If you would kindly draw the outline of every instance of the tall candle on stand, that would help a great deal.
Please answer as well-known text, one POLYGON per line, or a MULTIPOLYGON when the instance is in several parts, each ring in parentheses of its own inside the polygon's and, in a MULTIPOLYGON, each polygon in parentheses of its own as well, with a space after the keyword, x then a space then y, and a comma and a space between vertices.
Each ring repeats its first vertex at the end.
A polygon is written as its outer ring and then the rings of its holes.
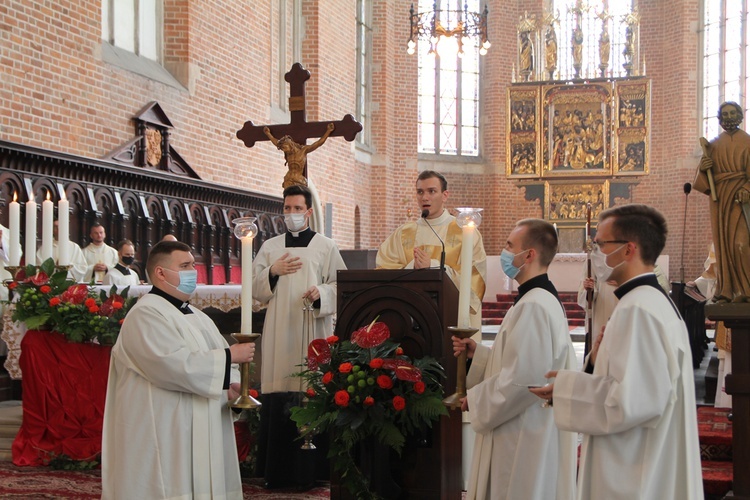
POLYGON ((69 229, 69 203, 67 199, 63 198, 58 203, 58 265, 63 266, 70 265, 69 229))
POLYGON ((36 249, 37 227, 37 205, 33 198, 33 193, 30 198, 26 203, 25 234, 25 261, 27 265, 36 265, 36 249))
POLYGON ((21 257, 20 252, 20 205, 17 201, 17 195, 15 192, 13 200, 9 205, 9 229, 10 233, 9 238, 9 242, 10 248, 8 254, 9 262, 10 266, 19 266, 21 257))
POLYGON ((241 298, 241 334, 252 334, 252 249, 253 239, 252 235, 248 235, 241 238, 241 265, 242 275, 241 298))
POLYGON ((42 237, 41 256, 42 262, 53 257, 53 235, 54 213, 54 204, 49 198, 49 192, 47 199, 42 202, 42 237))
POLYGON ((240 298, 241 300, 241 334, 252 334, 252 306, 253 302, 252 295, 252 259, 253 239, 257 232, 257 227, 255 224, 256 217, 243 217, 232 220, 235 225, 234 232, 235 236, 241 241, 241 263, 242 281, 240 298))
POLYGON ((462 241, 460 275, 458 314, 458 328, 470 328, 470 306, 471 288, 473 245, 475 227, 473 222, 469 222, 468 224, 462 227, 462 241))
POLYGON ((472 291, 471 286, 473 263, 473 248, 476 229, 481 222, 481 213, 482 209, 468 208, 457 208, 458 214, 456 218, 457 223, 462 230, 462 245, 460 257, 460 275, 459 288, 458 317, 457 326, 461 329, 471 328, 470 319, 470 304, 472 291))

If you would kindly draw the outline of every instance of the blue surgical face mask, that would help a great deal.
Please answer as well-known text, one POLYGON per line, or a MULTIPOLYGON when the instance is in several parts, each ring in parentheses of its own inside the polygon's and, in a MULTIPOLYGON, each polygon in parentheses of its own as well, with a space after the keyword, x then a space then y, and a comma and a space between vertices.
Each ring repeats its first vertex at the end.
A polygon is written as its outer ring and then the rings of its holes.
POLYGON ((507 249, 503 249, 501 253, 501 264, 503 271, 509 278, 513 279, 517 276, 521 269, 525 264, 521 265, 520 267, 516 267, 513 263, 516 256, 529 250, 523 250, 515 255, 507 249))
POLYGON ((192 295, 195 290, 197 286, 197 270, 186 270, 176 271, 166 268, 162 268, 172 272, 178 272, 180 279, 180 283, 176 286, 164 281, 175 288, 179 291, 187 295, 192 295))

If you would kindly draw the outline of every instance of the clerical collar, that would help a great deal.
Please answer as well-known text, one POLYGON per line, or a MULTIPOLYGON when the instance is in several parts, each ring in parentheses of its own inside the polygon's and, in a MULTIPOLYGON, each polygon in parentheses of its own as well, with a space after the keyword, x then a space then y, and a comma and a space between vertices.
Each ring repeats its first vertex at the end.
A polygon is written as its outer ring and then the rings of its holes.
POLYGON ((528 280, 519 286, 518 290, 518 294, 514 301, 516 303, 527 293, 536 288, 541 288, 549 292, 559 300, 558 292, 551 281, 549 279, 547 273, 543 273, 528 280))
POLYGON ((193 311, 188 307, 190 302, 184 302, 177 298, 154 286, 153 286, 149 293, 154 294, 163 298, 176 307, 178 310, 184 314, 193 314, 193 311))
POLYGON ((316 233, 308 227, 301 231, 297 232, 287 231, 285 238, 285 247, 307 247, 312 239, 316 233))
POLYGON ((130 269, 127 268, 123 266, 118 262, 115 266, 115 270, 116 269, 122 273, 120 274, 126 275, 130 275, 130 269))
POLYGON ((649 286, 654 288, 661 292, 667 299, 672 306, 676 314, 681 317, 680 313, 673 302, 664 289, 660 285, 656 276, 654 273, 646 273, 630 279, 615 289, 614 293, 619 300, 634 289, 641 286, 649 286))
MULTIPOLYGON (((441 215, 434 219, 429 219, 429 224, 434 226, 446 224, 452 221, 453 218, 448 211, 444 209, 441 215)), ((422 224, 422 225, 426 224, 425 218, 420 218, 417 220, 417 224, 422 224)))

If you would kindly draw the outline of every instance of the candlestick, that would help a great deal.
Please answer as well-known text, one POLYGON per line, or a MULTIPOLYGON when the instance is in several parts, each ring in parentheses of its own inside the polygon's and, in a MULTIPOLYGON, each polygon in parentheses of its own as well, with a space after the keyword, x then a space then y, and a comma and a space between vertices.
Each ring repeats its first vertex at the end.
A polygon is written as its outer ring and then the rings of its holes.
POLYGON ((31 197, 26 203, 25 234, 25 261, 27 265, 36 265, 36 250, 37 228, 37 204, 33 199, 33 194, 31 197))
POLYGON ((458 316, 457 326, 460 328, 470 328, 470 317, 471 283, 473 264, 473 253, 474 235, 476 228, 481 222, 481 213, 482 209, 466 208, 457 208, 459 214, 456 219, 459 226, 462 230, 462 245, 460 259, 461 259, 459 289, 458 316))
POLYGON ((17 201, 17 193, 14 193, 13 201, 9 204, 9 229, 10 233, 9 242, 10 248, 8 253, 9 261, 9 266, 19 267, 21 255, 20 232, 20 205, 17 201))
POLYGON ((241 328, 240 333, 247 334, 252 333, 252 246, 253 240, 252 236, 246 236, 241 239, 241 264, 242 268, 241 309, 241 328))
POLYGON ((42 202, 42 236, 41 257, 42 263, 53 256, 53 235, 54 213, 54 205, 50 198, 49 192, 48 191, 47 199, 42 202))
POLYGON ((62 198, 58 203, 58 265, 63 266, 70 265, 69 227, 69 203, 66 198, 62 198))
POLYGON ((241 269, 242 275, 241 296, 241 334, 252 334, 252 328, 252 251, 253 239, 257 232, 257 227, 255 224, 256 217, 245 217, 232 220, 235 225, 234 235, 241 240, 241 269))

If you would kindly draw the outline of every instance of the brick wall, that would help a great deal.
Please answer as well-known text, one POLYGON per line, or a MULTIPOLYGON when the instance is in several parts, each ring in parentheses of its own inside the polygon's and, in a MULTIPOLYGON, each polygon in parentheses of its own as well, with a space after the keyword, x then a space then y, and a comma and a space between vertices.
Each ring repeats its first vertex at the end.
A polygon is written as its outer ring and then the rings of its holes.
MULTIPOLYGON (((101 61, 100 0, 5 0, 0 7, 0 139, 98 158, 134 136, 132 117, 145 103, 158 100, 175 126, 171 142, 203 179, 278 196, 285 171, 282 154, 266 141, 247 149, 234 135, 244 122, 271 123, 272 108, 278 100, 276 47, 279 1, 244 2, 165 0, 164 65, 182 85, 166 85, 101 61)), ((481 162, 460 164, 417 160, 417 59, 405 53, 411 0, 374 0, 372 151, 359 151, 341 138, 334 138, 309 156, 310 174, 324 202, 333 203, 334 237, 342 248, 354 248, 358 222, 362 248, 373 248, 411 213, 416 213, 414 181, 418 171, 429 167, 444 171, 450 183, 450 207, 465 205, 485 207, 485 218, 481 228, 488 254, 498 254, 515 220, 543 215, 539 202, 526 200, 523 185, 505 178, 506 94, 515 57, 517 19, 525 11, 541 13, 544 0, 488 0, 491 48, 483 60, 481 162)), ((684 198, 681 185, 692 180, 698 157, 698 0, 675 0, 669 3, 641 0, 641 50, 653 80, 651 174, 640 179, 632 194, 635 201, 652 204, 665 213, 671 229, 666 251, 671 257, 671 276, 679 276, 684 198)), ((303 0, 302 64, 313 73, 307 85, 307 120, 337 120, 355 111, 355 0, 303 0)), ((698 276, 710 236, 706 196, 691 194, 685 258, 686 277, 698 276)))

